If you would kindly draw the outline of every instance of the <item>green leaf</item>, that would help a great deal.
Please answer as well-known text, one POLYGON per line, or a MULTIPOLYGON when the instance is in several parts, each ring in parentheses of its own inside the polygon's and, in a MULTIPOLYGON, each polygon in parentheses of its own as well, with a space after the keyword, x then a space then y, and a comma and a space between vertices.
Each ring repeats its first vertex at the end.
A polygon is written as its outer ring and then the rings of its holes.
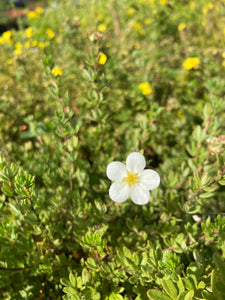
POLYGON ((69 274, 69 280, 72 286, 72 287, 76 288, 77 286, 77 282, 76 278, 72 273, 71 271, 69 274))
MULTIPOLYGON (((70 287, 64 287, 63 289, 63 293, 64 292, 69 295, 73 295, 79 297, 79 295, 78 290, 77 292, 74 288, 70 287)), ((81 299, 79 298, 78 298, 76 299, 81 299)))
POLYGON ((124 299, 120 294, 112 292, 109 296, 109 300, 123 300, 124 299))
POLYGON ((216 264, 220 271, 221 277, 225 283, 225 263, 221 256, 219 254, 215 253, 214 252, 213 258, 216 264))
POLYGON ((171 300, 171 298, 164 294, 159 290, 153 289, 151 289, 147 291, 147 296, 148 294, 149 299, 154 300, 171 300))
POLYGON ((178 294, 177 289, 175 285, 172 280, 168 279, 169 280, 163 280, 162 278, 162 285, 164 289, 164 290, 172 299, 176 299, 178 294))
POLYGON ((201 198, 208 198, 213 196, 214 194, 215 193, 205 192, 207 193, 202 193, 198 196, 201 198))
POLYGON ((14 194, 12 190, 12 189, 7 182, 4 182, 2 188, 1 189, 3 193, 7 196, 12 197, 14 194))

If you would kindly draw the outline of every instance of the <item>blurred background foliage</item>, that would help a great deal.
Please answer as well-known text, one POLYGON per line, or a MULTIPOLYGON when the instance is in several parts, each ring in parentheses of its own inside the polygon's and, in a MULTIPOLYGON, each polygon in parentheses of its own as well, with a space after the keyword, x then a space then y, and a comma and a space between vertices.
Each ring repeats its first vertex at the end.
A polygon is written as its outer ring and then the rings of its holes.
POLYGON ((63 0, 59 1, 38 1, 26 2, 24 8, 17 8, 13 3, 1 2, 0 67, 0 139, 1 147, 0 176, 2 193, 0 197, 0 293, 4 299, 134 299, 208 299, 225 300, 225 277, 224 273, 225 243, 224 228, 225 198, 224 194, 225 176, 224 152, 225 144, 224 124, 225 110, 224 93, 225 79, 225 0, 201 0, 197 1, 181 0, 133 0, 109 1, 106 6, 103 0, 63 0), (131 151, 140 151, 146 158, 148 167, 158 171, 162 180, 160 187, 152 192, 150 203, 142 208, 128 201, 122 205, 111 203, 108 194, 109 183, 105 175, 105 169, 108 163, 114 160, 123 161, 131 151))

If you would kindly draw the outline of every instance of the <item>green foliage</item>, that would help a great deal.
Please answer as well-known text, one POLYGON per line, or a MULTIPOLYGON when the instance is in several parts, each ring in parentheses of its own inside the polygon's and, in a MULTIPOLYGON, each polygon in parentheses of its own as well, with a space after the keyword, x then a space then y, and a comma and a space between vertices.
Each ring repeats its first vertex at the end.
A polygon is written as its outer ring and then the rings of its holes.
POLYGON ((79 299, 132 300, 162 299, 185 300, 225 300, 225 218, 225 189, 225 137, 224 132, 225 104, 224 97, 225 51, 220 44, 224 37, 224 1, 139 0, 109 1, 107 6, 104 1, 66 0, 47 2, 44 10, 37 7, 32 11, 25 11, 26 17, 18 19, 20 29, 4 32, 0 38, 0 139, 1 143, 0 162, 0 294, 3 299, 55 299, 74 300, 79 299), (151 192, 150 204, 138 207, 129 200, 122 204, 112 203, 108 195, 109 183, 105 173, 107 164, 113 161, 123 161, 132 151, 139 151, 146 157, 147 167, 157 171, 161 178, 160 186, 151 192))

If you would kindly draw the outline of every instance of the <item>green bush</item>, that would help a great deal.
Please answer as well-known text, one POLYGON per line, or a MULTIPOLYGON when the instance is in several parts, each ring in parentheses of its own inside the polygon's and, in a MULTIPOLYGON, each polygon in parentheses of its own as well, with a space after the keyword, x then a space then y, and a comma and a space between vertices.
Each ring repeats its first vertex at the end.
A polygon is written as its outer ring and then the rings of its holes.
POLYGON ((0 293, 3 299, 77 299, 140 300, 149 299, 172 300, 204 299, 225 300, 225 218, 225 165, 224 161, 225 137, 224 133, 225 103, 224 99, 225 51, 221 42, 225 40, 224 15, 225 1, 138 0, 109 1, 107 6, 104 1, 66 0, 50 2, 45 9, 38 7, 32 11, 26 11, 26 18, 19 19, 21 29, 17 31, 6 31, 0 38, 0 134, 1 148, 0 171, 1 188, 0 203, 0 293), (137 151, 145 155, 147 167, 158 172, 161 178, 160 186, 151 192, 150 202, 144 206, 136 205, 129 199, 121 204, 110 201, 108 191, 111 183, 106 174, 106 167, 112 161, 124 161, 129 153, 137 151))

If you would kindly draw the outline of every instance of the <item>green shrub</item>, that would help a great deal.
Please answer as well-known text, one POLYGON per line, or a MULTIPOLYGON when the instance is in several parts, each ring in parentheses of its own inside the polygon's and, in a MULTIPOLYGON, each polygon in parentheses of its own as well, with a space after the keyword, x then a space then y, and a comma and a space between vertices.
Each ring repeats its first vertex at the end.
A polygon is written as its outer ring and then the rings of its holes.
POLYGON ((1 188, 0 203, 0 293, 4 299, 106 299, 110 300, 179 299, 225 299, 225 234, 225 195, 224 130, 225 104, 224 99, 225 51, 220 44, 224 37, 224 1, 138 0, 109 1, 107 6, 104 1, 51 1, 46 9, 37 8, 33 11, 27 11, 27 17, 21 21, 21 30, 3 33, 0 39, 0 85, 2 89, 0 97, 0 126, 1 148, 0 171, 1 188), (120 204, 111 201, 108 194, 110 182, 106 176, 106 166, 113 161, 124 161, 129 154, 136 151, 143 153, 147 162, 147 167, 158 172, 161 178, 160 186, 151 192, 150 202, 144 206, 136 205, 130 200, 120 204))

